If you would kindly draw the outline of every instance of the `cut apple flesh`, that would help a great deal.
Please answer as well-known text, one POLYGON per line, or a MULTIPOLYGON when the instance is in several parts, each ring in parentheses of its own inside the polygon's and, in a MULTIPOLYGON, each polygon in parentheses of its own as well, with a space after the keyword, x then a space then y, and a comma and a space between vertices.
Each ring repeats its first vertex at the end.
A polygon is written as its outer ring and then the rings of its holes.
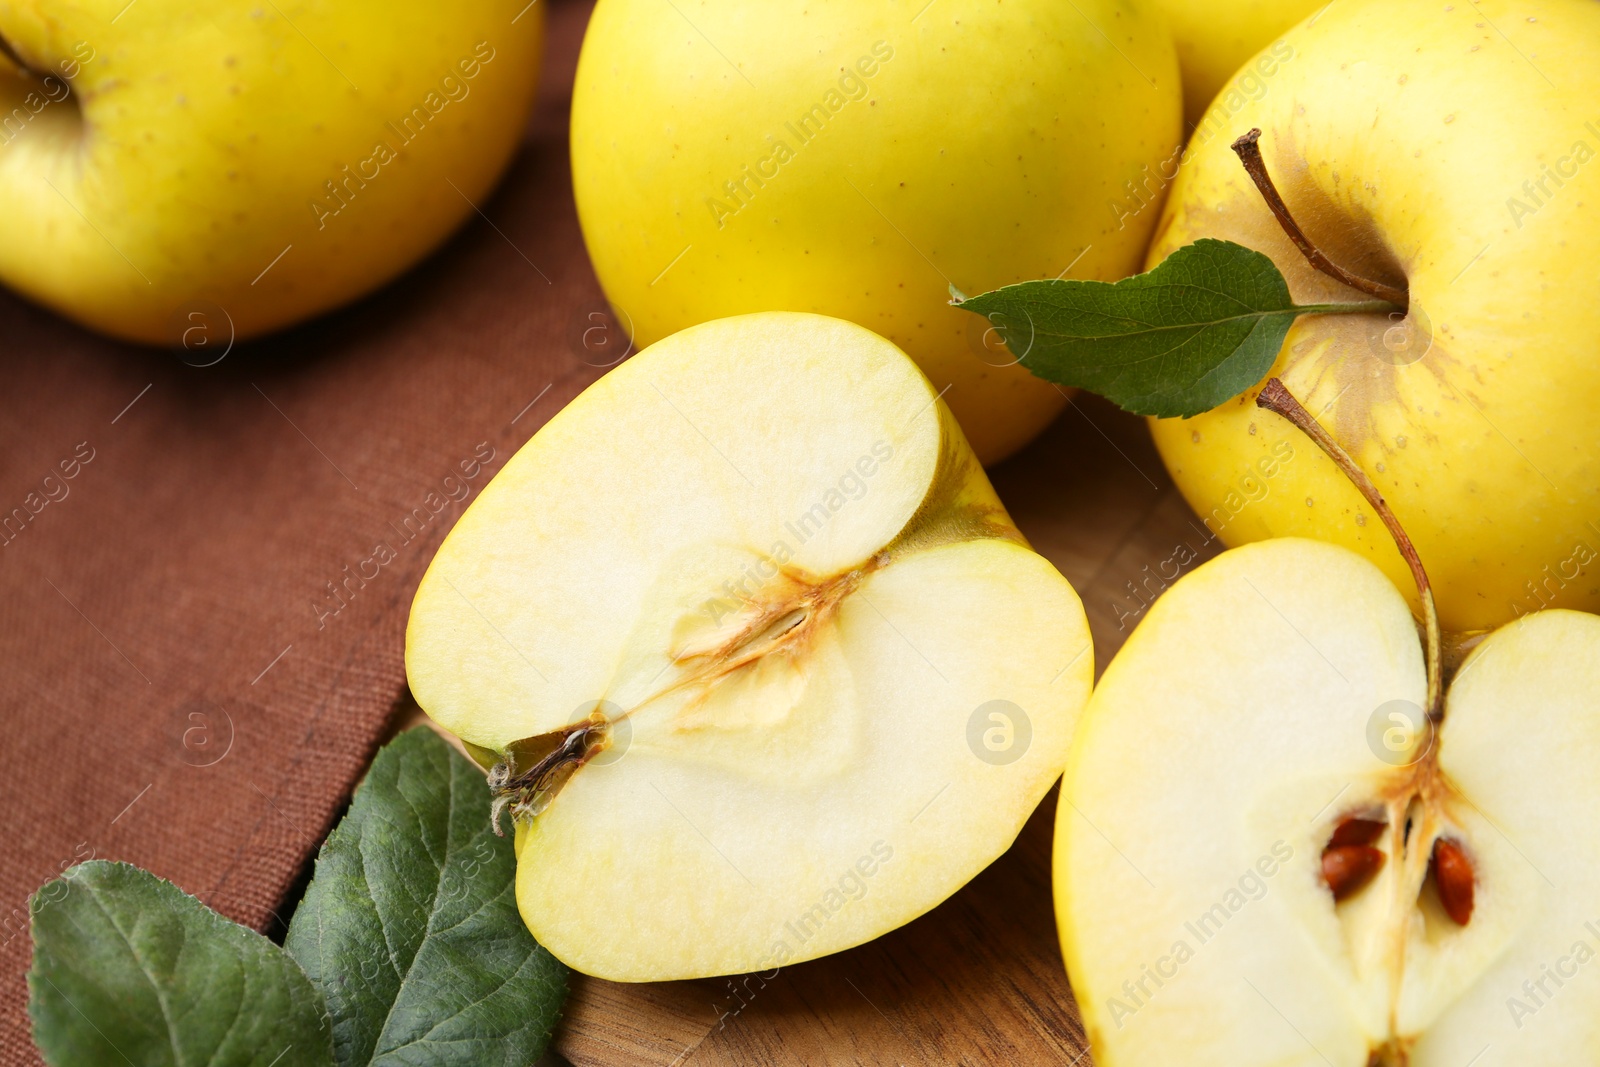
POLYGON ((1600 976, 1580 973, 1600 948, 1600 727, 1600 618, 1561 610, 1526 616, 1482 641, 1449 687, 1442 724, 1428 728, 1423 653, 1407 603, 1374 566, 1340 547, 1284 538, 1234 549, 1182 579, 1159 600, 1105 673, 1081 724, 1064 781, 1056 837, 1057 908, 1064 953, 1098 1065, 1147 1065, 1488 1067, 1493 1064, 1591 1063, 1600 1044, 1600 976), (1324 861, 1330 849, 1360 848, 1364 837, 1385 859, 1367 882, 1336 903, 1324 861))
POLYGON ((519 906, 533 934, 570 966, 606 978, 643 981, 763 970, 845 948, 905 923, 945 898, 1006 849, 1064 764, 1070 735, 1091 683, 1093 659, 1084 611, 1070 586, 1016 531, 933 387, 898 349, 865 329, 820 316, 773 313, 721 320, 666 338, 608 374, 552 419, 484 490, 444 543, 417 592, 406 643, 412 692, 434 719, 491 758, 498 807, 516 822, 519 906))

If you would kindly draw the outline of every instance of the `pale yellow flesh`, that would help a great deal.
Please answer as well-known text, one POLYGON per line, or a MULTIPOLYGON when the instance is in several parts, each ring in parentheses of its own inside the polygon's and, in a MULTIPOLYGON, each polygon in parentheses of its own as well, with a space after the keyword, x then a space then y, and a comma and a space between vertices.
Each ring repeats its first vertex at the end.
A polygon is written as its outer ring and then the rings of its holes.
MULTIPOLYGON (((1600 587, 1592 562, 1600 550, 1600 420, 1600 302, 1592 298, 1600 267, 1600 167, 1591 160, 1600 150, 1600 5, 1582 0, 1440 4, 1427 0, 1335 4, 1283 37, 1294 58, 1281 63, 1257 99, 1215 106, 1197 133, 1147 261, 1151 265, 1201 236, 1230 239, 1271 254, 1300 302, 1367 299, 1312 270, 1277 227, 1228 143, 1257 126, 1267 164, 1294 213, 1314 240, 1347 268, 1411 287, 1411 336, 1433 339, 1419 361, 1385 346, 1383 316, 1310 316, 1296 322, 1274 370, 1355 456, 1394 509, 1426 560, 1447 630, 1483 630, 1542 607, 1600 608, 1600 587), (1543 181, 1537 210, 1523 183, 1543 181), (1543 165, 1562 168, 1561 188, 1544 176, 1543 165)), ((1410 589, 1408 572, 1381 524, 1341 474, 1288 424, 1253 407, 1253 391, 1208 415, 1153 423, 1157 445, 1182 492, 1208 526, 1232 545, 1278 536, 1311 536, 1347 546, 1378 564, 1401 589, 1410 589)))
POLYGON ((1185 577, 1158 602, 1107 671, 1085 714, 1064 779, 1056 842, 1056 895, 1063 950, 1097 1063, 1117 1067, 1171 1064, 1366 1067, 1374 1050, 1405 1051, 1412 1067, 1458 1067, 1491 1047, 1479 1064, 1587 1063, 1600 1033, 1600 984, 1573 982, 1517 1027, 1507 1001, 1582 940, 1600 950, 1600 934, 1585 928, 1600 894, 1600 860, 1586 844, 1600 832, 1600 785, 1591 772, 1600 736, 1591 696, 1600 682, 1600 618, 1572 612, 1541 612, 1492 635, 1473 653, 1452 686, 1435 756, 1447 791, 1438 805, 1418 807, 1409 850, 1394 832, 1378 844, 1389 858, 1377 880, 1337 907, 1321 877, 1321 850, 1342 818, 1406 807, 1406 769, 1380 760, 1368 744, 1368 720, 1389 701, 1425 702, 1420 643, 1403 599, 1374 567, 1340 547, 1283 538, 1234 550, 1185 577), (1477 868, 1476 908, 1466 928, 1450 922, 1424 878, 1433 840, 1442 834, 1460 842, 1477 868))
POLYGON ((1328 0, 1204 0, 1158 0, 1174 38, 1182 79, 1186 125, 1196 126, 1218 93, 1227 87, 1242 100, 1265 94, 1274 66, 1270 63, 1252 72, 1240 69, 1299 21, 1326 5, 1328 0))
POLYGON ((571 966, 612 980, 652 980, 749 971, 825 954, 880 935, 936 905, 1005 850, 1064 764, 1072 727, 1091 685, 1093 657, 1082 606, 1064 579, 1021 541, 933 387, 895 347, 849 322, 772 312, 715 322, 675 335, 618 367, 557 415, 506 466, 448 537, 419 588, 408 631, 407 670, 416 698, 435 721, 489 751, 581 721, 595 701, 608 701, 630 730, 625 746, 580 768, 540 815, 518 823, 518 904, 537 938, 571 966), (792 633, 737 669, 708 671, 709 653, 739 634, 745 612, 833 582, 843 591, 792 633), (1031 736, 1019 760, 997 764, 970 742, 969 722, 981 706, 1000 699, 1020 708, 1031 736))
POLYGON ((449 6, 342 3, 194 5, 168 0, 110 0, 65 4, 0 0, 0 33, 43 81, 21 77, 0 58, 0 204, 0 281, 100 331, 136 341, 186 345, 198 360, 203 347, 273 329, 332 308, 376 287, 423 256, 481 204, 520 140, 537 80, 544 8, 508 0, 469 0, 449 6))
POLYGON ((1146 0, 1019 0, 1002 4, 949 0, 930 6, 875 0, 822 0, 799 7, 707 0, 679 10, 655 0, 601 0, 588 31, 574 92, 572 142, 575 191, 585 238, 607 296, 640 345, 717 316, 765 310, 811 311, 850 319, 891 339, 913 357, 944 394, 982 461, 992 463, 1026 442, 1061 408, 1062 393, 1024 371, 982 320, 948 305, 951 284, 968 295, 1035 277, 1119 278, 1135 271, 1158 214, 1158 191, 1130 194, 1181 143, 1179 85, 1172 43, 1146 0))

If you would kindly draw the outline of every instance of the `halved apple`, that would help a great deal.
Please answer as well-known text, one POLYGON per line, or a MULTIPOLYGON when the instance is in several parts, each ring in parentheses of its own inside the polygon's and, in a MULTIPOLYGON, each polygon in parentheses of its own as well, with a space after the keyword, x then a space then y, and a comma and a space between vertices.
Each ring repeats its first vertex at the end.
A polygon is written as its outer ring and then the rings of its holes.
POLYGON ((1006 849, 1063 766, 1072 730, 1091 686, 1093 658, 1084 610, 1070 586, 1017 532, 944 404, 914 364, 889 342, 851 323, 808 314, 768 313, 715 321, 666 338, 608 374, 557 415, 504 468, 449 534, 418 590, 406 638, 409 681, 423 709, 494 763, 490 783, 516 823, 519 907, 535 937, 573 968, 611 980, 656 980, 761 970, 847 948, 901 925, 942 901, 1006 849))
POLYGON ((1056 839, 1056 895, 1063 952, 1100 1067, 1151 1065, 1489 1067, 1496 1064, 1591 1063, 1600 1044, 1600 974, 1581 973, 1600 949, 1600 740, 1600 617, 1560 609, 1529 615, 1481 640, 1456 673, 1437 726, 1423 711, 1428 699, 1423 649, 1405 599, 1374 565, 1343 547, 1284 538, 1231 550, 1180 580, 1159 600, 1105 673, 1082 722, 1063 784, 1056 839))

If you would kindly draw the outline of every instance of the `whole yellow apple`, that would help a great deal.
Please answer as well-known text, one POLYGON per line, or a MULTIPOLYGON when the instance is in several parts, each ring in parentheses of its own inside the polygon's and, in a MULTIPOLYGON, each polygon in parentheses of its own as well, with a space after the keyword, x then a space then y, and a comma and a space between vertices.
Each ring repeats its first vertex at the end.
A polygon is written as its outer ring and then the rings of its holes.
POLYGON ((600 0, 587 34, 574 91, 572 145, 575 192, 586 241, 608 298, 640 347, 714 317, 769 310, 815 312, 851 320, 889 338, 913 357, 943 393, 982 461, 991 463, 1023 445, 1061 409, 1062 393, 1025 372, 982 320, 947 305, 951 288, 971 294, 1025 279, 1060 276, 1117 279, 1135 270, 1158 213, 1155 168, 1181 142, 1180 92, 1173 46, 1149 0, 1018 0, 1004 5, 966 0, 817 0, 804 4, 754 4, 723 0, 673 5, 650 0, 600 0))
MULTIPOLYGON (((1434 579, 1443 626, 1458 631, 1484 629, 1542 607, 1600 608, 1600 311, 1600 7, 1587 0, 1501 0, 1443 5, 1427 0, 1335 4, 1286 35, 1295 58, 1280 65, 1266 92, 1227 118, 1229 133, 1195 145, 1179 173, 1148 263, 1201 237, 1228 238, 1271 255, 1299 303, 1366 298, 1313 270, 1285 237, 1229 146, 1233 137, 1259 126, 1265 162, 1295 217, 1333 261, 1371 279, 1409 288, 1406 315, 1307 315, 1290 330, 1273 371, 1368 472, 1412 538, 1434 579)), ((1179 488, 1211 529, 1230 545, 1295 534, 1343 544, 1378 564, 1402 590, 1411 577, 1386 532, 1346 479, 1287 422, 1254 408, 1254 390, 1204 416, 1153 422, 1156 443, 1179 488)))
POLYGON ((1158 6, 1165 10, 1177 50, 1183 89, 1185 120, 1191 127, 1197 124, 1221 89, 1258 52, 1267 47, 1300 20, 1327 4, 1327 0, 1210 0, 1159 0, 1158 6))
POLYGON ((196 6, 171 0, 87 0, 66 4, 29 0, 0 0, 0 34, 10 55, 0 61, 0 281, 76 320, 121 339, 197 346, 260 333, 328 310, 374 289, 428 252, 468 216, 502 171, 520 138, 537 82, 543 7, 520 0, 467 0, 449 6, 317 1, 196 6))

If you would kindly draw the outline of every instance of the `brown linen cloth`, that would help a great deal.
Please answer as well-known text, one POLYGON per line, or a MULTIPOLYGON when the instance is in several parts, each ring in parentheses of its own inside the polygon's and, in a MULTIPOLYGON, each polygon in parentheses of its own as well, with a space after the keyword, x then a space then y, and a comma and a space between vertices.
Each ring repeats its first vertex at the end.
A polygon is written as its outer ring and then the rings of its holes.
MULTIPOLYGON (((552 5, 540 103, 523 148, 497 193, 450 244, 384 291, 343 312, 263 342, 238 347, 213 367, 187 366, 179 354, 118 346, 0 292, 0 517, 19 507, 32 516, 0 531, 0 808, 4 813, 0 891, 0 1067, 38 1064, 26 1018, 27 898, 44 881, 91 855, 147 866, 235 920, 267 930, 372 754, 404 685, 403 632, 413 592, 437 545, 471 498, 542 422, 596 378, 627 342, 613 333, 581 242, 568 174, 566 123, 575 59, 590 5, 572 0, 552 5)), ((216 348, 182 354, 192 363, 213 358, 216 348)))

